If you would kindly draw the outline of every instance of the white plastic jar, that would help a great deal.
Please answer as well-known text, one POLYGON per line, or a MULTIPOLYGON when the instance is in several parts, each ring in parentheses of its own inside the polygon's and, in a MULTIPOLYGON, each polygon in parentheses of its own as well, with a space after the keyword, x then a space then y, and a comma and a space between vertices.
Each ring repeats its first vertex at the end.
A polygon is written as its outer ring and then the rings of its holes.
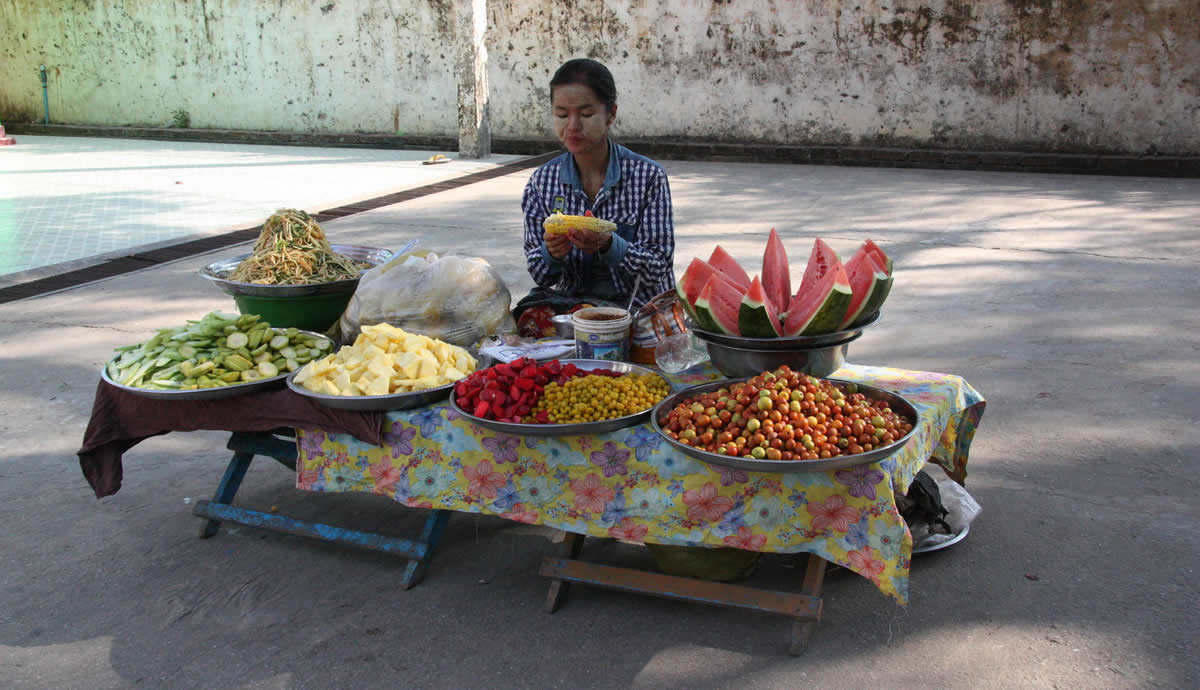
POLYGON ((614 307, 590 307, 572 313, 572 323, 575 335, 576 356, 581 359, 598 359, 614 361, 628 361, 631 316, 627 310, 614 307))

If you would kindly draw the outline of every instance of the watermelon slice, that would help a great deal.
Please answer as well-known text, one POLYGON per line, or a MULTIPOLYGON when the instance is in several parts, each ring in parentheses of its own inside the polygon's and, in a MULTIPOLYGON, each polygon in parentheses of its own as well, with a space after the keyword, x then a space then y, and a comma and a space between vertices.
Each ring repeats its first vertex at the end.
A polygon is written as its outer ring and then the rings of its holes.
POLYGON ((868 239, 862 244, 862 249, 870 253, 876 259, 878 266, 883 267, 888 275, 886 282, 881 288, 873 291, 867 303, 863 308, 860 316, 850 326, 856 326, 866 321, 875 315, 882 306, 888 295, 893 284, 893 261, 874 242, 868 239))
POLYGON ((720 330, 715 323, 704 319, 696 312, 694 306, 703 288, 715 271, 711 265, 698 258, 694 258, 676 286, 676 290, 685 309, 696 325, 705 330, 716 331, 720 330))
MULTIPOLYGON (((798 292, 791 298, 789 310, 782 330, 784 336, 814 335, 832 332, 839 329, 852 298, 851 286, 845 270, 835 256, 833 264, 824 267, 823 274, 818 277, 803 280, 798 292)), ((814 271, 813 276, 819 275, 814 271)))
POLYGON ((727 281, 744 291, 750 287, 750 277, 737 261, 718 244, 709 258, 708 263, 725 277, 727 281))
POLYGON ((742 298, 738 314, 739 333, 744 337, 773 338, 781 335, 782 327, 779 315, 773 300, 765 294, 765 290, 757 275, 752 280, 751 285, 742 298))
POLYGON ((791 294, 790 269, 786 252, 784 247, 774 227, 770 232, 763 258, 762 269, 762 281, 766 296, 781 310, 787 310, 791 294))
POLYGON ((869 239, 863 243, 862 247, 873 254, 877 258, 879 265, 885 269, 890 277, 893 272, 893 260, 875 243, 869 239))
POLYGON ((743 291, 725 279, 719 271, 715 271, 701 291, 694 306, 695 311, 700 320, 708 320, 716 326, 716 330, 731 335, 741 335, 738 320, 743 291))
POLYGON ((841 330, 870 318, 874 311, 868 312, 868 305, 875 305, 876 310, 882 303, 881 297, 886 297, 886 291, 890 289, 888 283, 890 279, 886 270, 871 251, 861 247, 846 265, 845 269, 850 282, 853 298, 840 325, 841 330))
POLYGON ((828 273, 835 264, 840 265, 841 263, 836 252, 825 242, 818 237, 814 242, 801 283, 801 290, 805 284, 814 284, 828 273))

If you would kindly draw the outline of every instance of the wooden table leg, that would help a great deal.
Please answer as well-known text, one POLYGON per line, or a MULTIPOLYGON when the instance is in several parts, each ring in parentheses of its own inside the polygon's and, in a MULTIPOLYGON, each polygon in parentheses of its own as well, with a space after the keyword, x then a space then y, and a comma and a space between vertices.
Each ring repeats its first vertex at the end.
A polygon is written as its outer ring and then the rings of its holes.
POLYGON ((407 590, 422 580, 451 513, 446 510, 433 510, 427 518, 418 541, 337 527, 231 505, 255 454, 271 457, 294 470, 297 459, 295 442, 273 437, 279 432, 234 432, 227 446, 235 452, 211 501, 201 500, 194 505, 192 513, 206 519, 199 535, 203 538, 215 536, 224 521, 267 530, 375 550, 403 557, 409 561, 402 576, 402 587, 407 590))
MULTIPOLYGON (((225 473, 214 494, 212 502, 218 504, 231 504, 233 499, 237 492, 254 455, 252 452, 239 451, 234 453, 226 469, 225 473)), ((217 534, 222 521, 217 519, 208 519, 202 527, 199 534, 200 538, 211 538, 217 534)))
POLYGON ((417 543, 426 544, 427 549, 426 553, 418 559, 409 561, 402 577, 402 588, 407 590, 418 584, 422 580, 450 517, 452 511, 444 510, 433 510, 426 520, 417 543))
MULTIPOLYGON (((820 596, 827 565, 827 561, 816 554, 809 554, 806 570, 802 587, 802 593, 814 597, 820 602, 820 596)), ((798 620, 793 622, 792 638, 789 653, 796 656, 801 655, 806 651, 820 617, 820 609, 813 620, 798 620)))
MULTIPOLYGON (((552 614, 564 603, 569 590, 570 583, 561 579, 552 579, 545 604, 545 611, 552 614)), ((563 546, 561 552, 567 559, 575 560, 580 556, 585 538, 584 535, 566 532, 563 546)))

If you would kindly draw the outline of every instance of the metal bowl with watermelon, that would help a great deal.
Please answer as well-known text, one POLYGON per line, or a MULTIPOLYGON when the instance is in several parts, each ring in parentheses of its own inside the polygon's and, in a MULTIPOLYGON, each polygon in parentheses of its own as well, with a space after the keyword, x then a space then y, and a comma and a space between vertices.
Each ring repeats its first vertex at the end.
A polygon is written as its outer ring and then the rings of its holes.
POLYGON ((747 376, 785 364, 813 376, 827 376, 840 367, 848 351, 848 344, 862 335, 863 329, 876 322, 893 283, 891 259, 871 240, 864 241, 850 260, 843 264, 834 250, 823 240, 816 238, 798 290, 792 294, 790 265, 782 241, 772 228, 764 253, 761 277, 751 277, 739 263, 718 244, 707 261, 695 257, 677 285, 677 291, 691 319, 696 337, 706 342, 714 366, 729 378, 747 376))

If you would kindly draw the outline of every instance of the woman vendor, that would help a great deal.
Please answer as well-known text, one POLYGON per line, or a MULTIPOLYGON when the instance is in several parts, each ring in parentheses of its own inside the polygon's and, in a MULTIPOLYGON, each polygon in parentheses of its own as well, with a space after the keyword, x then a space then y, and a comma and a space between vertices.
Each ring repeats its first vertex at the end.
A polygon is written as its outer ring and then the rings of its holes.
POLYGON ((616 87, 609 69, 591 59, 573 59, 560 66, 549 83, 554 130, 567 152, 536 169, 525 187, 522 203, 525 222, 524 247, 528 269, 537 286, 515 308, 520 334, 533 338, 554 333, 549 317, 590 305, 633 306, 634 310, 660 293, 674 288, 673 260, 674 248, 673 212, 667 175, 660 165, 613 142, 608 134, 617 114, 616 87), (616 223, 616 232, 595 232, 582 228, 571 228, 567 234, 546 234, 542 222, 554 212, 577 216, 590 215, 616 223))

